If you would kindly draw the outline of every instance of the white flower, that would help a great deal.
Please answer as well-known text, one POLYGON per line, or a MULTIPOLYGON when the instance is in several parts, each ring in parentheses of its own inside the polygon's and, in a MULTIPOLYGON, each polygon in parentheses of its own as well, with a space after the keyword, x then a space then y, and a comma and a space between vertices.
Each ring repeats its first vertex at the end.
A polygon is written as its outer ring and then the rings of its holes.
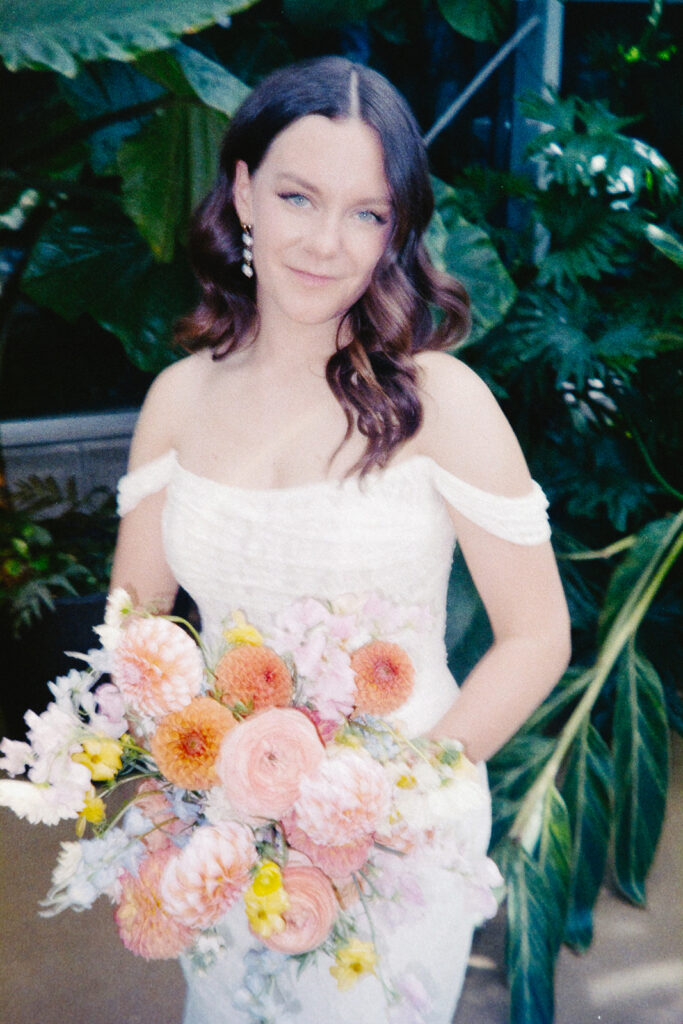
POLYGON ((561 156, 563 152, 562 148, 556 143, 552 142, 546 146, 545 151, 548 155, 561 156))
POLYGON ((64 818, 75 818, 83 807, 84 797, 82 790, 73 790, 61 789, 57 792, 55 788, 46 784, 42 785, 23 780, 0 780, 0 806, 9 807, 19 818, 25 818, 31 824, 55 825, 64 818))
POLYGON ((48 682, 48 688, 54 697, 57 704, 61 706, 78 707, 84 694, 88 692, 93 684, 94 678, 90 672, 73 669, 65 676, 60 676, 53 682, 48 682))
POLYGON ((595 154, 590 161, 589 168, 591 175, 595 175, 601 173, 606 169, 607 163, 606 157, 601 154, 595 154))
POLYGON ((133 603, 129 594, 122 588, 116 588, 108 596, 106 606, 104 624, 95 627, 94 630, 97 634, 103 647, 110 651, 115 649, 119 642, 125 617, 133 612, 133 603))
POLYGON ((4 770, 11 776, 22 774, 27 766, 31 763, 31 748, 29 744, 21 741, 12 740, 8 738, 4 738, 0 743, 0 754, 4 758, 0 764, 0 769, 4 770))

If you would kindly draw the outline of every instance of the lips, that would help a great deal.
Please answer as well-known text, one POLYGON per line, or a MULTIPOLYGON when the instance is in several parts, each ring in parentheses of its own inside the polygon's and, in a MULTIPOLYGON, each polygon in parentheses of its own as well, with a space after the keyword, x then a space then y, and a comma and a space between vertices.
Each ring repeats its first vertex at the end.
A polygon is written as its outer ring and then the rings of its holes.
POLYGON ((316 274, 305 270, 293 267, 289 267, 290 271, 296 275, 301 281, 314 285, 321 285, 329 283, 335 280, 332 276, 316 274))

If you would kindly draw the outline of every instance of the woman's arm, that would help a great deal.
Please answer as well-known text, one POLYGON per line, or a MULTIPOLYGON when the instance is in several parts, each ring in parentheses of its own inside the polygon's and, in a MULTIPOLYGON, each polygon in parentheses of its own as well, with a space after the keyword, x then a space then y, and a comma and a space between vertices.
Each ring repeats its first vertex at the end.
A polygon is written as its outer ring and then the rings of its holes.
MULTIPOLYGON (((151 607, 160 612, 168 611, 172 607, 177 590, 177 583, 166 561, 162 542, 161 518, 165 497, 165 489, 144 498, 122 518, 118 534, 111 579, 111 589, 122 587, 130 593, 138 604, 151 607)), ((183 413, 191 383, 191 359, 186 359, 170 367, 159 375, 151 387, 143 405, 136 427, 130 451, 129 473, 144 466, 175 448, 183 420, 183 413)))
MULTIPOLYGON (((493 645, 464 681, 457 700, 432 730, 432 736, 449 736, 461 740, 469 757, 475 761, 488 759, 516 731, 557 682, 568 662, 570 649, 568 612, 550 542, 527 546, 497 538, 451 508, 460 546, 488 615, 493 633, 493 645)), ((527 495, 533 484, 514 434, 490 392, 472 372, 448 356, 432 353, 419 358, 424 373, 425 421, 421 436, 421 448, 448 471, 487 492, 513 497, 527 495)))

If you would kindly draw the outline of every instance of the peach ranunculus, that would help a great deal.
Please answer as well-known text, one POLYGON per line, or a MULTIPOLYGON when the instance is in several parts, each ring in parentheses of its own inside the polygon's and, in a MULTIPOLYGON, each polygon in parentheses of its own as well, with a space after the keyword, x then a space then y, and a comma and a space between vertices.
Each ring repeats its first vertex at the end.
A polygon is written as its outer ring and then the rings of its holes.
POLYGON ((162 719, 151 741, 151 751, 161 772, 170 782, 189 790, 209 788, 218 782, 215 764, 222 741, 235 724, 235 719, 229 710, 211 697, 196 697, 189 704, 177 711, 171 712, 162 719))
POLYGON ((204 928, 217 921, 248 886, 250 879, 250 870, 258 859, 251 830, 236 822, 229 822, 220 828, 205 826, 194 831, 189 842, 176 857, 168 862, 160 886, 161 899, 167 912, 190 928, 204 928))
POLYGON ((215 670, 215 689, 221 703, 229 707, 239 705, 255 711, 277 706, 282 708, 290 703, 293 691, 293 680, 285 662, 272 650, 265 646, 242 644, 227 651, 220 660, 215 670))
POLYGON ((414 666, 407 652, 398 644, 380 641, 373 641, 357 649, 351 656, 351 667, 355 675, 356 689, 355 708, 359 711, 377 715, 384 715, 394 711, 401 706, 412 692, 415 676, 414 666))
POLYGON ((343 846, 370 838, 388 813, 391 793, 390 784, 382 767, 369 756, 350 750, 342 749, 321 762, 316 773, 308 773, 301 783, 299 796, 293 808, 297 825, 314 843, 326 846, 343 846))
POLYGON ((297 799, 301 780, 315 770, 324 756, 324 749, 314 725, 305 714, 293 708, 271 708, 248 718, 229 732, 223 741, 217 763, 217 769, 222 787, 230 803, 237 813, 250 817, 278 819, 289 810, 297 799))
POLYGON ((157 718, 183 707, 200 693, 203 677, 203 665, 201 653, 196 643, 177 625, 161 617, 139 617, 130 622, 114 652, 113 659, 112 677, 130 708, 141 715, 157 718))
POLYGON ((191 944, 195 936, 195 931, 172 916, 163 905, 160 898, 160 883, 167 864, 175 855, 174 848, 167 847, 148 856, 139 866, 137 877, 126 872, 121 881, 121 895, 114 917, 122 942, 132 952, 147 959, 174 959, 191 944))
POLYGON ((296 824, 296 814, 290 814, 283 823, 288 844, 294 849, 306 855, 313 865, 319 868, 331 879, 335 881, 345 879, 354 872, 358 871, 365 865, 372 847, 372 839, 368 837, 343 845, 333 846, 314 843, 296 824))
POLYGON ((284 886, 289 902, 289 907, 283 914, 285 928, 266 937, 261 935, 261 941, 270 949, 287 954, 300 954, 314 949, 326 939, 339 912, 339 905, 329 879, 316 867, 301 865, 288 865, 282 872, 284 886))

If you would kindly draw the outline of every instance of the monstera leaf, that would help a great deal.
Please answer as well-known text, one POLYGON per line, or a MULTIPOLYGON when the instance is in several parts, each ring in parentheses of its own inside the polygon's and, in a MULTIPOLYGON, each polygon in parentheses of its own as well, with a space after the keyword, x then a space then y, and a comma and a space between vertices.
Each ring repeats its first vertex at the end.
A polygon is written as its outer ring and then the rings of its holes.
POLYGON ((85 0, 33 0, 29 4, 21 4, 13 0, 0 0, 0 53, 10 71, 22 68, 50 69, 72 78, 77 74, 80 62, 103 59, 130 60, 142 53, 168 47, 182 34, 196 31, 216 22, 223 22, 233 14, 252 6, 258 0, 135 0, 108 0, 103 4, 85 0))

